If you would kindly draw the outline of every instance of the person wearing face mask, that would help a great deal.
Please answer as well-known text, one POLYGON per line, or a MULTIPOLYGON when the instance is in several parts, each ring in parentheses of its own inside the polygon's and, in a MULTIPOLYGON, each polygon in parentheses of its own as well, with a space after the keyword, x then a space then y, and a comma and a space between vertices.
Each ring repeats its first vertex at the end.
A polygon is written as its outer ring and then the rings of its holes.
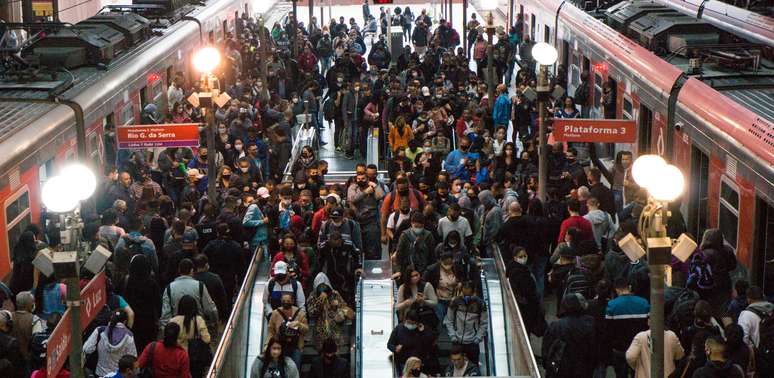
POLYGON ((345 378, 349 377, 349 365, 347 361, 337 355, 338 346, 336 340, 329 338, 324 341, 320 350, 320 356, 317 356, 312 362, 308 378, 345 378))
POLYGON ((247 211, 243 217, 242 224, 244 228, 245 236, 250 238, 250 251, 256 252, 259 247, 264 249, 263 253, 267 256, 266 246, 267 248, 269 218, 263 212, 258 199, 267 200, 270 196, 269 191, 264 186, 257 190, 256 200, 247 207, 247 211))
MULTIPOLYGON (((346 243, 339 232, 334 231, 330 235, 328 240, 318 249, 319 255, 318 268, 320 272, 325 274, 328 285, 337 288, 338 291, 350 306, 354 306, 354 297, 355 291, 356 275, 362 272, 363 256, 354 247, 351 243, 346 243)), ((315 280, 315 286, 317 286, 319 274, 315 280)))
POLYGON ((331 210, 329 219, 323 223, 318 239, 318 247, 324 247, 326 243, 334 232, 338 232, 345 243, 351 243, 357 251, 362 251, 362 243, 361 230, 359 224, 353 220, 344 217, 344 210, 340 207, 336 207, 331 210))
POLYGON ((267 326, 268 332, 268 339, 278 339, 283 345, 283 352, 296 363, 296 366, 301 366, 301 357, 304 346, 304 338, 309 328, 304 308, 296 306, 292 294, 286 293, 281 296, 281 306, 272 312, 267 326))
POLYGON ((445 249, 440 256, 440 260, 434 264, 429 266, 422 279, 434 288, 437 299, 436 313, 437 319, 444 319, 448 310, 449 303, 456 297, 460 289, 461 284, 464 280, 462 266, 454 263, 454 252, 445 249))
POLYGON ((315 278, 314 283, 314 287, 307 302, 308 317, 315 325, 312 330, 313 334, 312 339, 317 350, 323 349, 325 340, 332 340, 342 346, 340 353, 349 353, 345 346, 348 342, 346 329, 348 322, 354 319, 354 313, 348 302, 339 291, 334 289, 331 283, 325 273, 321 272, 315 278))
POLYGON ((297 308, 304 308, 306 301, 303 289, 299 282, 290 275, 288 264, 283 261, 279 261, 273 265, 272 271, 274 275, 269 280, 267 284, 267 290, 264 290, 263 298, 265 315, 271 316, 273 310, 282 308, 284 302, 289 302, 297 308), (282 301, 285 296, 289 297, 290 301, 282 301))
POLYGON ((487 333, 488 327, 488 316, 485 302, 476 294, 476 284, 472 281, 467 281, 462 284, 461 294, 454 298, 450 303, 444 322, 445 327, 452 342, 460 344, 469 360, 478 365, 479 357, 479 343, 483 340, 487 333))
POLYGON ((445 241, 450 232, 455 231, 461 236, 463 237, 462 246, 472 246, 473 231, 467 218, 461 216, 461 208, 459 204, 453 203, 448 208, 446 217, 440 219, 438 223, 438 233, 445 241))
POLYGON ((333 53, 333 47, 329 32, 327 26, 324 26, 322 30, 323 32, 322 37, 317 43, 316 48, 316 52, 319 59, 321 69, 320 73, 324 76, 331 67, 331 61, 333 53))
POLYGON ((492 245, 496 240, 497 234, 503 222, 502 209, 498 206, 495 198, 490 190, 483 190, 478 195, 481 204, 476 210, 476 218, 480 223, 476 228, 479 234, 477 238, 479 251, 485 256, 492 256, 491 252, 492 245))
MULTIPOLYGON (((424 273, 429 265, 436 260, 435 251, 436 242, 432 234, 424 228, 425 220, 424 213, 416 211, 410 216, 411 228, 403 232, 398 240, 397 247, 391 258, 395 266, 393 270, 396 272, 405 272, 410 267, 412 267, 421 273, 424 273)), ((404 281, 410 277, 403 277, 404 281)))
POLYGON ((401 377, 406 378, 427 378, 428 376, 422 372, 423 368, 422 361, 419 357, 410 357, 406 362, 401 377))
POLYGON ((402 323, 398 324, 392 331, 387 344, 387 348, 393 353, 393 360, 398 371, 403 371, 408 362, 411 358, 426 360, 432 352, 432 348, 428 348, 436 341, 437 334, 434 330, 421 323, 419 314, 416 310, 412 309, 406 313, 405 318, 402 323))
POLYGON ((386 230, 387 219, 390 213, 399 210, 401 198, 408 198, 410 208, 416 210, 424 208, 426 203, 423 196, 418 190, 411 188, 408 178, 404 175, 399 175, 395 181, 395 189, 385 196, 380 209, 380 227, 382 238, 382 243, 387 243, 388 241, 386 230))
POLYGON ((292 272, 292 277, 298 281, 303 285, 309 277, 309 260, 307 256, 303 251, 298 249, 295 238, 290 234, 285 234, 281 243, 281 251, 277 252, 272 259, 272 266, 281 261, 285 262, 289 267, 292 272))
POLYGON ((380 187, 374 183, 369 181, 364 172, 356 176, 355 182, 348 187, 348 193, 347 198, 351 208, 355 213, 355 219, 360 225, 361 231, 364 237, 366 258, 371 259, 379 259, 381 256, 379 246, 377 242, 379 238, 378 215, 378 202, 384 197, 384 193, 380 187))
POLYGON ((542 308, 542 304, 537 292, 536 281, 529 268, 528 264, 528 255, 526 249, 519 246, 513 247, 512 260, 508 264, 506 270, 506 274, 517 301, 518 306, 528 332, 540 338, 545 331, 546 325, 542 308))
MULTIPOLYGON (((474 157, 469 153, 469 149, 471 144, 470 140, 464 135, 459 141, 459 148, 450 152, 444 162, 444 169, 449 172, 453 172, 458 171, 465 166, 466 162, 474 157)), ((457 178, 453 176, 452 178, 457 178)))

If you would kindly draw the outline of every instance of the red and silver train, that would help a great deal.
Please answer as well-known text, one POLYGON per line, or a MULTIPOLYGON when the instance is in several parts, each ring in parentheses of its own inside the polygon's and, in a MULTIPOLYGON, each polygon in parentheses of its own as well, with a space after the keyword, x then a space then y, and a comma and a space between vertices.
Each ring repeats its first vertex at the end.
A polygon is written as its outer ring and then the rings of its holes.
POLYGON ((682 209, 691 232, 699 241, 706 228, 720 228, 751 281, 763 286, 768 294, 774 294, 774 119, 770 111, 774 103, 774 85, 762 91, 730 92, 719 91, 658 56, 567 1, 555 0, 515 0, 513 14, 522 14, 525 32, 535 40, 553 44, 559 52, 559 63, 567 68, 570 94, 579 83, 580 72, 590 72, 590 94, 597 114, 601 114, 602 84, 610 79, 617 92, 616 103, 617 118, 635 119, 638 126, 637 144, 614 146, 637 154, 659 153, 683 170, 688 186, 682 199, 682 209))
MULTIPOLYGON (((235 31, 237 17, 248 8, 248 0, 208 0, 205 5, 194 8, 187 14, 200 22, 181 20, 168 26, 149 39, 115 57, 107 68, 90 66, 73 69, 74 85, 63 96, 77 103, 82 107, 85 118, 87 152, 95 167, 104 167, 103 134, 105 125, 119 125, 139 123, 141 110, 146 104, 155 103, 160 111, 167 106, 167 87, 174 74, 181 71, 189 78, 195 78, 190 62, 192 53, 201 46, 201 36, 217 43, 225 40, 225 33, 235 31)), ((50 104, 37 104, 0 101, 0 220, 0 277, 6 277, 12 268, 9 251, 27 225, 38 222, 41 211, 40 190, 42 183, 56 172, 57 168, 76 157, 76 132, 74 112, 66 106, 50 104)), ((35 90, 7 90, 13 86, 3 84, 0 90, 0 97, 22 97, 35 96, 35 90)))

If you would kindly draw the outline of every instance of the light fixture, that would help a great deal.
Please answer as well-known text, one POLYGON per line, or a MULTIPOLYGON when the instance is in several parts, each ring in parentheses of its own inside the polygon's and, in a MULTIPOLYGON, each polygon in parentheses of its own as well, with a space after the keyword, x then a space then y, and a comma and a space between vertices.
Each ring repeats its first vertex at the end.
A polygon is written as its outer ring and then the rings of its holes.
POLYGON ((62 213, 74 210, 77 206, 80 199, 74 185, 70 181, 70 179, 64 176, 54 176, 47 180, 43 186, 41 195, 42 201, 48 211, 56 213, 62 213))
POLYGON ((196 52, 193 57, 193 64, 195 69, 201 73, 210 74, 219 64, 221 59, 219 51, 213 47, 204 47, 196 52))
POLYGON ((69 184, 73 187, 74 193, 78 200, 84 200, 89 198, 95 191, 97 184, 96 178, 93 172, 87 167, 81 164, 71 164, 64 168, 61 175, 66 178, 69 184))
POLYGON ((658 185, 662 179, 662 171, 666 164, 665 160, 661 156, 655 155, 642 155, 635 160, 632 167, 632 175, 635 181, 639 186, 650 189, 652 185, 658 185))
POLYGON ((685 184, 685 180, 681 171, 675 165, 667 165, 660 169, 657 174, 657 181, 653 181, 649 187, 647 188, 653 198, 660 201, 673 201, 682 194, 685 184))
POLYGON ((532 56, 536 61, 542 65, 547 66, 553 65, 556 61, 558 57, 558 53, 556 49, 551 45, 547 43, 543 42, 538 42, 533 46, 531 50, 532 56))

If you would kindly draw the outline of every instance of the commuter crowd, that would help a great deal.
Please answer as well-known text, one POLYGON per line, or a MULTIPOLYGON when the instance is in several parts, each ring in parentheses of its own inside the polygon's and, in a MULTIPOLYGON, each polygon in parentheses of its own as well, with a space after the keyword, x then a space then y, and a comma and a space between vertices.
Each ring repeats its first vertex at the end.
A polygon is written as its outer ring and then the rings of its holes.
MULTIPOLYGON (((366 260, 389 260, 397 289, 395 307, 398 324, 390 333, 388 345, 398 377, 487 375, 482 357, 491 332, 481 278, 482 258, 502 258, 527 331, 542 347, 535 351, 547 377, 606 377, 610 366, 616 377, 650 377, 649 272, 646 256, 632 261, 616 243, 629 232, 638 237, 638 221, 649 195, 631 179, 632 152, 583 143, 549 145, 547 182, 538 182, 537 101, 545 101, 554 118, 588 118, 593 107, 587 71, 574 91, 568 91, 566 67, 560 66, 549 81, 556 98, 536 99, 536 65, 530 54, 532 43, 521 18, 506 30, 499 28, 492 48, 495 89, 486 85, 488 41, 474 14, 465 29, 467 47, 449 21, 432 19, 424 9, 416 15, 408 8, 381 9, 377 20, 365 0, 362 28, 354 18, 304 25, 290 14, 286 22, 260 27, 256 19, 243 15, 220 48, 225 62, 214 76, 232 100, 214 110, 215 145, 207 145, 204 131, 198 148, 166 148, 153 151, 116 149, 114 126, 108 125, 104 140, 106 165, 94 202, 83 208, 83 237, 93 249, 98 244, 110 250, 106 304, 84 334, 85 368, 90 377, 201 377, 207 372, 250 263, 267 264, 270 277, 264 289, 265 341, 259 356, 250 363, 251 378, 349 377, 352 370, 350 354, 354 336, 357 285, 366 260), (316 157, 327 143, 343 158, 365 160, 369 141, 375 141, 382 165, 358 163, 353 175, 344 181, 327 180, 329 163, 316 157), (387 47, 386 27, 401 26, 405 45, 387 47), (545 185, 547 199, 538 199, 539 185, 545 185), (208 196, 209 181, 215 181, 215 198, 208 196), (299 130, 315 130, 308 141, 299 130)), ((676 377, 774 377, 774 307, 762 289, 736 276, 737 260, 718 229, 707 229, 688 262, 673 261, 666 296, 665 372, 676 377)), ((46 342, 66 309, 66 285, 37 271, 31 263, 39 250, 64 248, 54 221, 45 227, 32 223, 13 244, 13 273, 8 285, 0 285, 0 372, 7 377, 45 377, 46 342)), ((186 100, 201 84, 181 71, 170 78, 165 105, 146 104, 141 124, 205 122, 204 111, 186 100)), ((673 239, 687 230, 678 201, 670 204, 669 234, 673 239)), ((615 93, 606 82, 601 116, 615 118, 615 93)), ((82 270, 81 287, 94 276, 82 270)), ((57 376, 69 377, 68 364, 57 376)))

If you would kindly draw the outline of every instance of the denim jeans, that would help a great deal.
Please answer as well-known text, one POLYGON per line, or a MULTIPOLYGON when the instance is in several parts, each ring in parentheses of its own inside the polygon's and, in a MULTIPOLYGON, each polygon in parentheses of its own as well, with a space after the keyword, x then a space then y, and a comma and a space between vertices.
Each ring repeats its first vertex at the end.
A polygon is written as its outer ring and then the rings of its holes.
POLYGON ((543 298, 544 291, 545 287, 545 271, 546 265, 548 261, 548 256, 541 254, 533 257, 532 261, 528 264, 531 272, 535 278, 536 284, 536 289, 538 298, 543 298))
POLYGON ((623 195, 622 191, 618 190, 612 190, 617 213, 623 209, 623 195))
POLYGON ((330 69, 331 65, 332 58, 330 57, 322 57, 321 59, 320 57, 321 73, 324 77, 329 69, 330 69))
POLYGON ((451 301, 446 300, 438 299, 438 303, 436 306, 436 314, 439 319, 439 323, 440 327, 444 327, 443 324, 446 314, 448 310, 449 302, 451 301))

